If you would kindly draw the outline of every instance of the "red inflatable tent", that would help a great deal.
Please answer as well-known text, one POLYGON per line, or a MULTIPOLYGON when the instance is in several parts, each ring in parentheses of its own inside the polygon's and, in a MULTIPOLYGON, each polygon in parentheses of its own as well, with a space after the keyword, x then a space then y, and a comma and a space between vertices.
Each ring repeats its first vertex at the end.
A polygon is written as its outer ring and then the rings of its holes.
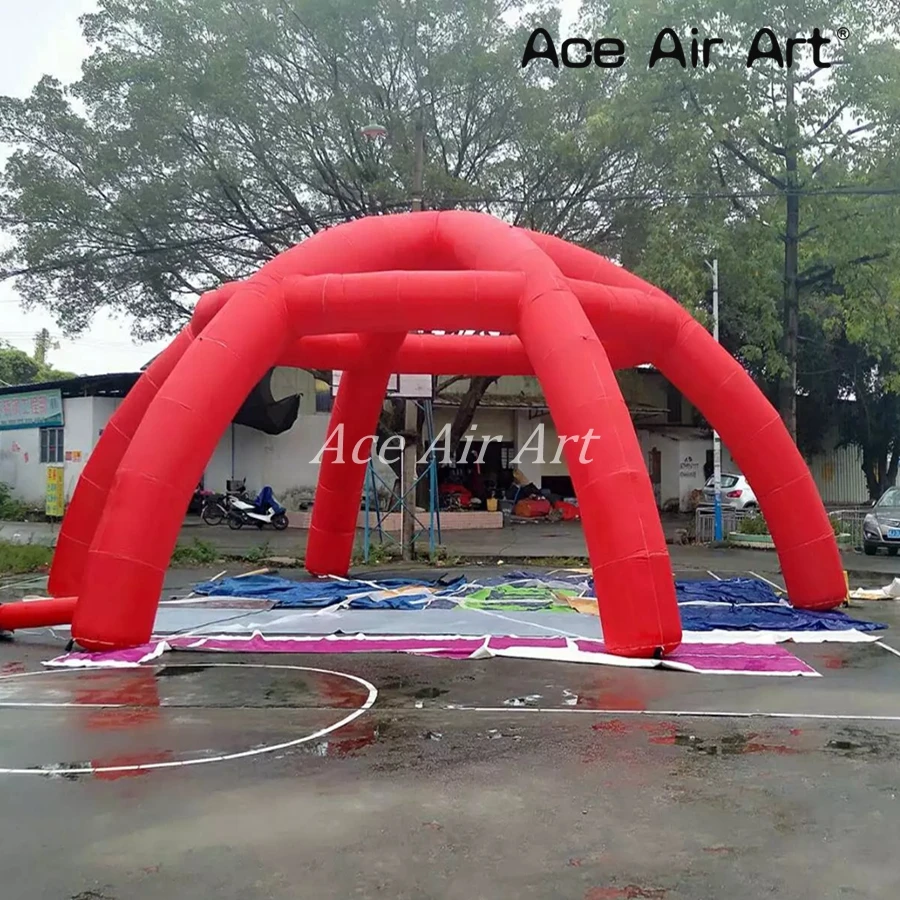
MULTIPOLYGON (((606 644, 612 653, 641 658, 671 652, 682 638, 669 559, 648 475, 629 414, 613 370, 651 362, 699 409, 718 432, 754 488, 776 544, 790 599, 798 608, 829 609, 843 602, 845 586, 836 540, 810 473, 777 414, 739 364, 677 302, 610 261, 553 237, 517 229, 483 213, 443 211, 364 218, 322 232, 273 259, 245 282, 226 285, 201 297, 191 321, 148 369, 113 416, 85 467, 62 526, 48 586, 54 599, 0 607, 0 629, 72 622, 72 636, 84 649, 97 650, 138 645, 149 640, 165 573, 190 497, 227 425, 266 371, 276 365, 344 370, 328 431, 341 427, 348 448, 374 433, 391 372, 450 374, 534 374, 540 380, 557 432, 568 437, 594 433, 591 458, 582 463, 580 441, 567 442, 564 452, 581 511, 606 644), (419 334, 410 331, 500 331, 498 337, 419 334)), ((345 575, 350 563, 366 463, 324 454, 305 561, 312 573, 345 575)))

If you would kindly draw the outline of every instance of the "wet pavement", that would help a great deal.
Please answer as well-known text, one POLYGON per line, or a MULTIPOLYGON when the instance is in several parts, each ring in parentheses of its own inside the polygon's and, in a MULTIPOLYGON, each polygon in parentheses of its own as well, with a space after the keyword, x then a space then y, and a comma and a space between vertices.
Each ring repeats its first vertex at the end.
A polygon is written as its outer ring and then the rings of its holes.
MULTIPOLYGON (((471 560, 484 560, 489 566, 501 559, 512 565, 520 565, 526 559, 581 558, 588 554, 580 522, 563 522, 551 524, 536 521, 532 523, 513 523, 501 529, 444 531, 442 544, 448 558, 459 557, 471 560)), ((308 534, 307 530, 290 528, 285 531, 246 529, 232 531, 224 525, 211 528, 197 519, 188 519, 181 531, 179 542, 188 545, 196 539, 212 545, 227 554, 265 554, 303 558, 308 534)), ((681 545, 676 543, 667 547, 674 568, 704 572, 711 569, 724 576, 751 570, 770 576, 779 576, 780 570, 777 554, 772 551, 708 547, 700 545, 681 545)), ((844 550, 842 554, 843 564, 850 574, 855 586, 883 585, 900 576, 900 558, 880 554, 871 558, 856 550, 844 550)), ((51 543, 56 537, 59 527, 41 523, 0 523, 0 540, 15 540, 51 543)), ((673 518, 663 518, 671 536, 684 525, 683 517, 673 518)), ((356 552, 361 555, 364 542, 362 530, 357 532, 356 552)), ((427 551, 428 541, 423 538, 422 551, 427 551)))
MULTIPOLYGON (((900 814, 900 657, 877 645, 800 645, 789 648, 823 673, 821 678, 715 676, 498 659, 460 662, 403 656, 240 656, 178 653, 140 670, 47 671, 39 664, 62 649, 62 639, 31 632, 0 644, 0 769, 30 769, 32 774, 0 774, 0 895, 5 900, 167 900, 184 897, 248 898, 536 898, 697 900, 701 898, 892 898, 900 895, 896 845, 900 814), (355 715, 370 700, 370 684, 378 691, 372 708, 355 715)), ((891 623, 883 641, 897 647, 898 604, 857 604, 851 612, 891 623)))

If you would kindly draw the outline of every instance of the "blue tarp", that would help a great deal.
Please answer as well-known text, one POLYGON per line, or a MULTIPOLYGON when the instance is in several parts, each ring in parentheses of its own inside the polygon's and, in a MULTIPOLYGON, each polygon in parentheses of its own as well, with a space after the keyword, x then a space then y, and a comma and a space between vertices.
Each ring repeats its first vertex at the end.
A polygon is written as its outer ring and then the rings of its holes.
POLYGON ((269 599, 275 602, 276 608, 300 608, 319 609, 342 602, 350 595, 366 592, 370 594, 400 588, 422 586, 424 591, 385 598, 357 597, 347 605, 350 609, 381 609, 414 610, 423 608, 433 597, 437 583, 415 579, 393 578, 379 579, 375 582, 326 580, 308 581, 295 581, 275 576, 255 575, 245 577, 224 579, 199 584, 194 587, 194 592, 208 596, 226 596, 269 599))
POLYGON ((756 579, 733 578, 735 579, 692 581, 675 581, 676 593, 679 604, 701 602, 705 603, 750 604, 768 604, 788 606, 787 601, 779 597, 770 585, 763 581, 756 579))
MULTIPOLYGON (((470 583, 463 577, 434 581, 406 578, 379 578, 368 582, 355 580, 342 581, 326 579, 307 581, 295 581, 279 577, 261 575, 225 579, 196 585, 193 590, 201 595, 264 598, 272 600, 277 608, 294 609, 298 608, 319 609, 337 604, 354 594, 369 594, 401 588, 421 586, 423 591, 385 598, 359 596, 346 605, 351 609, 420 610, 428 606, 446 607, 453 596, 459 597, 464 590, 522 581, 567 582, 574 587, 582 585, 593 595, 591 576, 536 573, 510 571, 503 576, 482 578, 470 583)), ((760 580, 735 578, 718 581, 678 581, 675 586, 684 631, 739 630, 821 631, 857 630, 867 632, 885 629, 883 624, 853 619, 841 612, 816 612, 794 609, 766 583, 760 580)))
POLYGON ((699 606, 685 605, 680 606, 682 626, 685 631, 709 631, 717 629, 734 630, 815 631, 843 631, 854 629, 865 632, 880 630, 886 627, 882 624, 854 619, 840 612, 818 612, 796 609, 789 606, 763 606, 751 603, 746 605, 723 603, 699 606))
POLYGON ((683 629, 687 631, 710 631, 715 629, 738 630, 813 631, 840 631, 852 629, 867 632, 884 629, 884 624, 853 619, 840 611, 809 611, 794 608, 769 585, 761 580, 736 578, 719 581, 675 582, 683 629))

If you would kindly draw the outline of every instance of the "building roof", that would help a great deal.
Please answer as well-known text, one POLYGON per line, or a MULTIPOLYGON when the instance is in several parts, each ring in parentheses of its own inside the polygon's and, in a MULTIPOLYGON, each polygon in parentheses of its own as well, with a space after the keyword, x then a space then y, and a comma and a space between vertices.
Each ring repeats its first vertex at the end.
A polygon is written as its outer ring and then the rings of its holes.
POLYGON ((62 398, 99 396, 116 397, 124 397, 140 377, 140 372, 78 376, 72 378, 28 384, 15 385, 0 387, 0 396, 4 396, 39 391, 60 390, 62 398))
MULTIPOLYGON (((236 424, 244 425, 271 435, 277 435, 291 428, 298 416, 301 394, 293 394, 276 401, 273 397, 270 383, 272 371, 267 374, 253 389, 232 420, 236 424)), ((141 376, 143 372, 133 372, 83 376, 46 382, 0 387, 0 396, 43 391, 59 390, 63 399, 81 397, 125 397, 141 376)))

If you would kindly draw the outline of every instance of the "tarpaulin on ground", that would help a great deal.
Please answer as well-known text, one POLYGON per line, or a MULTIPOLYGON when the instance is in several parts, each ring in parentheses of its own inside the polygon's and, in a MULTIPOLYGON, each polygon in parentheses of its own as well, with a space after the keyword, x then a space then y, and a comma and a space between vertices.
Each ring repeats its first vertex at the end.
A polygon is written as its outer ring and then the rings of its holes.
MULTIPOLYGON (((577 613, 597 615, 591 576, 558 572, 545 574, 511 571, 500 576, 469 581, 464 577, 435 581, 407 578, 381 578, 374 580, 318 579, 310 581, 295 581, 275 576, 258 575, 218 580, 197 585, 193 590, 200 595, 270 599, 277 609, 320 609, 337 606, 358 610, 411 610, 465 608, 502 612, 577 613)), ((737 579, 675 582, 683 628, 686 632, 733 631, 817 632, 854 630, 870 632, 885 628, 881 624, 854 619, 840 612, 814 612, 795 609, 761 579, 737 579)))
POLYGON ((478 609, 493 609, 501 611, 516 611, 541 610, 559 612, 575 612, 568 602, 568 598, 578 598, 580 594, 579 590, 568 587, 553 587, 529 582, 525 583, 502 584, 490 587, 485 587, 461 595, 460 603, 463 607, 478 609))
POLYGON ((686 605, 680 607, 682 626, 685 631, 739 630, 743 631, 758 630, 787 631, 843 631, 854 629, 864 632, 876 631, 887 627, 880 623, 854 619, 842 613, 833 611, 817 612, 796 609, 789 606, 772 606, 757 604, 724 604, 686 605))
MULTIPOLYGON (((193 592, 206 596, 228 596, 250 598, 266 598, 274 601, 277 608, 289 609, 298 608, 319 609, 341 604, 353 609, 420 610, 432 601, 439 586, 438 582, 404 578, 388 578, 370 581, 326 579, 311 581, 295 581, 275 576, 255 575, 225 579, 197 584, 193 592)), ((446 587, 448 582, 441 582, 440 587, 446 587)))
POLYGON ((723 580, 679 581, 675 583, 678 604, 695 603, 707 603, 766 604, 788 606, 788 602, 780 597, 768 583, 758 579, 733 578, 723 580))

